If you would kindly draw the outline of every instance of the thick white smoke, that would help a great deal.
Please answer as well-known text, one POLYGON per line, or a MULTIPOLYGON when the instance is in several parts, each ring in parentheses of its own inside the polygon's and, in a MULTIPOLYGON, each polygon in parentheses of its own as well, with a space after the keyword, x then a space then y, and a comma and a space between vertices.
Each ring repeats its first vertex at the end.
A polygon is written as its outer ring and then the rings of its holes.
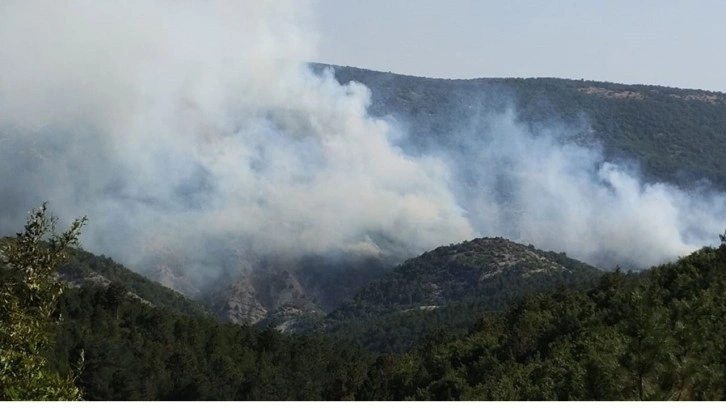
POLYGON ((502 235, 608 266, 618 263, 639 267, 669 259, 711 242, 725 224, 723 195, 697 196, 661 184, 645 185, 624 168, 603 161, 597 150, 567 144, 550 134, 531 134, 510 115, 481 115, 479 125, 458 135, 466 149, 408 154, 387 122, 368 116, 369 90, 359 84, 339 85, 330 72, 314 75, 304 63, 315 59, 315 34, 309 26, 309 5, 301 2, 92 1, 73 0, 61 2, 3 1, 0 7, 0 227, 4 232, 16 231, 27 210, 45 200, 64 219, 83 214, 91 219, 82 236, 85 248, 110 254, 134 266, 154 256, 179 256, 190 270, 206 274, 219 274, 226 246, 242 260, 256 255, 351 254, 398 260, 436 246, 484 235, 502 235))
POLYGON ((290 2, 122 2, 74 1, 56 3, 19 1, 0 5, 0 128, 2 132, 2 196, 7 211, 2 215, 5 227, 17 222, 18 213, 46 199, 60 215, 88 214, 90 222, 82 238, 87 248, 113 254, 130 263, 161 253, 183 254, 188 257, 211 258, 210 247, 225 242, 245 252, 297 254, 336 252, 397 258, 441 244, 466 239, 474 234, 451 193, 447 168, 437 158, 412 159, 389 143, 387 123, 368 117, 369 90, 359 85, 340 86, 329 73, 314 76, 307 68, 314 40, 305 27, 304 3, 290 2))
POLYGON ((718 234, 726 225, 726 195, 705 189, 683 190, 667 184, 642 182, 637 169, 632 165, 610 162, 605 159, 597 145, 582 145, 569 141, 586 126, 550 126, 545 130, 533 131, 527 124, 518 122, 515 114, 510 110, 504 113, 480 113, 452 137, 462 148, 441 151, 462 182, 455 189, 458 201, 468 212, 468 218, 477 234, 488 236, 500 235, 539 247, 566 252, 571 256, 608 268, 618 265, 630 268, 641 268, 668 261, 716 241, 718 234))

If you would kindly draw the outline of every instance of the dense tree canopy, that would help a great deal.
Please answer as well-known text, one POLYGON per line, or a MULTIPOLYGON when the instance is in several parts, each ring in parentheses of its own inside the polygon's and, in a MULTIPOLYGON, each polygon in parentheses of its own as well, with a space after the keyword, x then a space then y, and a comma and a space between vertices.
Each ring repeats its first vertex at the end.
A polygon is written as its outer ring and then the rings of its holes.
MULTIPOLYGON (((424 338, 408 351, 378 354, 319 338, 283 335, 274 331, 223 323, 201 314, 186 315, 164 307, 153 307, 116 288, 87 284, 64 294, 58 312, 67 317, 59 328, 52 359, 54 369, 66 374, 83 349, 87 363, 77 382, 87 399, 283 399, 335 400, 342 399, 377 400, 430 399, 559 400, 724 399, 726 375, 726 331, 722 324, 726 316, 726 244, 718 248, 705 248, 676 262, 639 273, 608 272, 594 288, 561 288, 530 294, 499 312, 469 309, 480 317, 466 329, 452 331, 446 323, 416 335, 424 338)), ((361 320, 370 323, 368 330, 380 328, 375 320, 361 320)))
POLYGON ((672 264, 659 266, 641 275, 626 275, 616 272, 605 275, 598 286, 590 290, 562 290, 528 296, 503 314, 486 314, 472 327, 467 335, 453 339, 435 338, 417 349, 403 355, 381 357, 374 365, 381 375, 369 378, 358 397, 363 398, 418 399, 590 400, 712 400, 726 397, 724 385, 726 378, 726 330, 722 324, 726 314, 726 244, 718 248, 705 248, 672 264))
MULTIPOLYGON (((465 301, 451 310, 479 316, 456 331, 443 319, 440 325, 417 326, 432 310, 400 311, 398 317, 414 312, 420 319, 412 319, 411 334, 422 339, 406 351, 375 353, 347 344, 334 342, 323 333, 312 336, 290 336, 271 330, 220 322, 203 311, 188 307, 139 280, 85 281, 77 287, 63 291, 63 284, 54 278, 53 271, 64 258, 65 249, 75 244, 83 220, 78 220, 66 231, 57 235, 44 206, 32 212, 22 234, 3 240, 0 297, 0 399, 18 399, 169 400, 349 400, 714 400, 726 398, 726 243, 717 248, 706 247, 671 264, 658 266, 641 273, 612 272, 602 275, 595 286, 560 285, 558 289, 535 289, 496 312, 465 301), (141 298, 127 282, 149 291, 154 302, 141 298)), ((362 318, 362 332, 386 329, 381 320, 362 318)), ((113 262, 98 262, 95 274, 119 273, 113 262)))

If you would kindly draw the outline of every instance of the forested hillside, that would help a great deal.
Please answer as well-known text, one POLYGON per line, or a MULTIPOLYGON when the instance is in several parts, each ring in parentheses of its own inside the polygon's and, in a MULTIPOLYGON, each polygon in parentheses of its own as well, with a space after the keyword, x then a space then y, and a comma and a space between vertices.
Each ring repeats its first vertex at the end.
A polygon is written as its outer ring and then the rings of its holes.
MULTIPOLYGON (((647 178, 688 186, 702 179, 710 180, 721 189, 726 189, 726 164, 719 153, 726 150, 726 95, 718 92, 640 85, 630 85, 592 81, 549 78, 486 78, 466 80, 451 80, 415 77, 348 67, 335 66, 335 75, 341 83, 357 81, 371 89, 371 112, 382 117, 394 117, 403 123, 417 143, 430 144, 455 143, 452 137, 470 127, 470 120, 486 112, 500 112, 510 108, 515 110, 519 118, 534 129, 566 125, 582 129, 571 136, 589 143, 602 142, 607 158, 632 160, 640 165, 647 178)), ((314 69, 322 70, 326 65, 313 64, 314 69)))
POLYGON ((705 248, 672 264, 659 266, 640 275, 626 276, 619 272, 606 274, 597 288, 587 291, 560 291, 529 296, 503 314, 486 314, 474 325, 466 336, 452 338, 444 333, 413 352, 398 356, 390 355, 379 358, 374 365, 377 376, 369 379, 369 387, 360 397, 370 399, 486 399, 509 400, 716 400, 725 398, 726 366, 723 361, 726 332, 722 323, 726 315, 726 245, 716 248, 705 248))
MULTIPOLYGON (((0 396, 6 399, 54 399, 127 400, 154 399, 395 400, 406 399, 441 400, 485 399, 508 400, 633 400, 642 399, 695 400, 724 399, 726 340, 726 243, 717 248, 706 247, 682 259, 638 273, 613 272, 602 275, 594 288, 583 281, 584 287, 540 287, 496 311, 468 309, 479 316, 462 334, 445 324, 425 335, 425 340, 406 352, 380 354, 320 337, 283 335, 275 330, 226 323, 155 296, 156 304, 135 294, 124 285, 140 287, 130 272, 108 260, 94 263, 91 256, 75 251, 98 270, 117 269, 117 279, 104 286, 102 279, 84 279, 75 288, 67 289, 53 276, 54 264, 64 261, 63 251, 72 246, 83 219, 76 222, 68 232, 47 236, 54 221, 44 218, 45 207, 33 213, 24 232, 2 242, 4 261, 0 271, 0 316, 4 323, 0 332, 0 396)), ((384 279, 394 283, 399 275, 413 288, 419 276, 426 283, 439 276, 452 287, 421 294, 419 302, 441 302, 449 296, 462 296, 457 281, 505 266, 530 277, 559 271, 586 276, 596 271, 561 254, 543 252, 499 239, 478 239, 456 246, 440 247, 391 271, 384 279)), ((413 298, 404 305, 398 297, 378 300, 403 315, 401 307, 414 305, 413 298)), ((506 275, 503 269, 492 276, 506 275)))
POLYGON ((336 310, 333 316, 361 316, 413 309, 440 307, 449 302, 484 296, 489 297, 492 306, 501 307, 511 302, 511 297, 521 296, 521 291, 544 289, 539 285, 553 287, 566 283, 574 285, 600 275, 598 270, 586 264, 569 258, 564 254, 542 251, 501 238, 481 238, 457 244, 440 247, 408 260, 360 290, 354 297, 336 310))
MULTIPOLYGON (((455 198, 455 211, 461 210, 476 236, 500 236, 570 255, 607 270, 618 265, 640 270, 706 245, 724 216, 722 204, 726 198, 726 165, 719 152, 726 151, 726 97, 719 92, 550 78, 492 78, 453 80, 414 77, 347 67, 332 67, 334 78, 342 84, 360 82, 370 91, 370 105, 360 113, 385 119, 386 138, 406 160, 432 161, 447 168, 446 185, 455 198), (506 119, 491 120, 492 114, 506 119)), ((410 242, 436 234, 420 234, 401 240, 397 233, 406 229, 394 228, 384 234, 377 230, 380 221, 375 219, 370 230, 353 229, 366 238, 358 244, 365 248, 370 238, 379 252, 408 248, 392 260, 311 253, 289 259, 277 253, 251 262, 257 255, 238 256, 236 248, 226 248, 228 255, 211 257, 225 259, 223 273, 197 296, 216 314, 234 322, 270 324, 291 329, 307 318, 315 319, 338 308, 333 317, 349 312, 351 302, 341 303, 388 268, 430 247, 418 248, 410 242)), ((385 293, 365 306, 368 315, 388 310, 377 301, 395 295, 403 309, 440 307, 437 303, 426 303, 421 290, 403 285, 397 293, 385 293)), ((183 277, 185 265, 162 262, 163 268, 183 277)), ((489 290, 493 292, 505 285, 520 285, 500 276, 489 290)), ((396 184, 402 198, 417 189, 405 182, 396 184)), ((501 306, 512 300, 506 290, 496 292, 501 306)), ((334 207, 345 208, 356 199, 345 196, 334 207)), ((468 297, 471 293, 457 292, 452 282, 450 297, 468 297)), ((330 67, 313 63, 312 68, 318 72, 330 67)), ((395 217, 414 211, 397 211, 395 217)), ((367 212, 359 208, 346 214, 367 212)), ((390 282, 380 287, 399 287, 390 282)), ((318 175, 300 179, 319 180, 318 175)), ((467 279, 456 284, 467 286, 467 279)))
POLYGON ((76 382, 86 400, 336 400, 353 398, 355 389, 364 378, 369 360, 365 353, 350 347, 336 347, 322 340, 290 337, 271 329, 262 331, 253 327, 225 323, 207 316, 186 315, 164 308, 152 307, 134 298, 97 285, 87 284, 67 292, 57 308, 63 318, 56 335, 56 342, 50 358, 60 372, 69 373, 83 355, 83 363, 76 382))
POLYGON ((112 259, 104 256, 99 256, 80 249, 69 249, 69 257, 58 269, 59 278, 66 282, 72 287, 78 287, 87 284, 95 284, 103 286, 113 285, 117 291, 124 291, 144 302, 157 307, 162 307, 185 314, 208 314, 207 310, 200 304, 189 299, 181 294, 163 286, 130 270, 112 259))
POLYGON ((503 310, 527 294, 551 290, 561 287, 593 287, 603 272, 595 268, 557 253, 543 251, 500 238, 481 238, 457 244, 440 247, 405 262, 369 284, 331 313, 325 321, 323 332, 336 338, 363 346, 373 351, 403 351, 416 344, 436 329, 445 329, 451 332, 466 331, 484 311, 503 310))
POLYGON ((722 399, 726 367, 723 361, 726 333, 721 323, 726 317, 726 246, 703 249, 672 264, 660 266, 640 274, 606 273, 594 289, 565 289, 529 294, 503 312, 482 312, 466 334, 459 335, 447 329, 432 332, 421 345, 406 353, 375 356, 356 348, 220 322, 201 316, 186 316, 161 308, 154 308, 131 298, 117 298, 99 286, 83 286, 67 293, 58 308, 66 320, 60 325, 52 360, 64 373, 84 350, 85 364, 77 383, 88 399, 354 399, 373 400, 404 399, 543 399, 547 400, 722 399))

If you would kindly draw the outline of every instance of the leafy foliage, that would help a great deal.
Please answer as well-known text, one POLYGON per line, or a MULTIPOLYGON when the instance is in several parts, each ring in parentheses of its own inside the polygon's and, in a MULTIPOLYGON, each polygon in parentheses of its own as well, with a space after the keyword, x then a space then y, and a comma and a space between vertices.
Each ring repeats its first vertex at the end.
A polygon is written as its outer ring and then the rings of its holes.
POLYGON ((56 218, 48 215, 45 204, 31 212, 22 232, 13 239, 4 239, 2 243, 0 277, 0 399, 26 400, 75 399, 80 396, 70 377, 63 377, 48 369, 44 351, 52 345, 54 326, 57 321, 53 315, 58 298, 63 293, 64 285, 53 277, 56 266, 65 259, 67 248, 77 244, 77 237, 86 218, 76 219, 67 230, 59 234, 55 233, 56 218))

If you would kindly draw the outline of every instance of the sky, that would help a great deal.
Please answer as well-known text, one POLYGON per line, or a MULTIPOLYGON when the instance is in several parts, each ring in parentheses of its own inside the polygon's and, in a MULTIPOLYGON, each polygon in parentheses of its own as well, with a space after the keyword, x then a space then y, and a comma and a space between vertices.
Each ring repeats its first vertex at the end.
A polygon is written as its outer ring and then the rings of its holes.
POLYGON ((605 1, 575 0, 549 1, 499 0, 318 0, 313 3, 315 24, 319 34, 318 53, 321 62, 420 76, 444 78, 511 77, 552 77, 595 80, 634 84, 648 84, 726 92, 726 19, 726 1, 718 0, 621 0, 605 1))

